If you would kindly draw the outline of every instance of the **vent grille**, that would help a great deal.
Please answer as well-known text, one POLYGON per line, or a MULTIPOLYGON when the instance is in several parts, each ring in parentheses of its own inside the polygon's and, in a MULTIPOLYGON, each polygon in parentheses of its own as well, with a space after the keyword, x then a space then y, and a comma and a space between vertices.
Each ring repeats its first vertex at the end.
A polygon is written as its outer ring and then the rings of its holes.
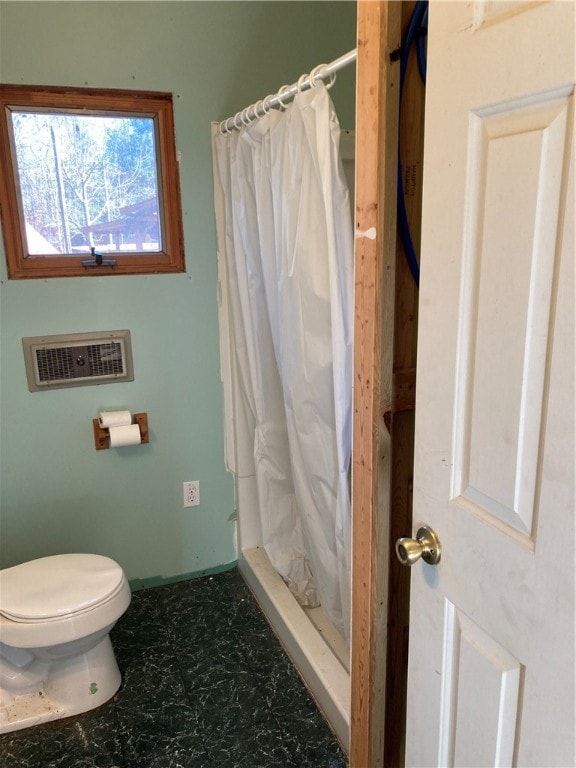
POLYGON ((37 391, 41 389, 105 383, 134 380, 129 330, 104 333, 76 334, 66 336, 36 337, 23 338, 23 342, 29 391, 37 391))

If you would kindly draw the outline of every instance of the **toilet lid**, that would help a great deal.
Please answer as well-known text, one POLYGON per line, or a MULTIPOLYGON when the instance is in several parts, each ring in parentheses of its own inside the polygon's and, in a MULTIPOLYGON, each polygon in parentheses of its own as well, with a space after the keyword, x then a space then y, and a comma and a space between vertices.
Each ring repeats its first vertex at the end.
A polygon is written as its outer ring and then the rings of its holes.
POLYGON ((37 559, 0 571, 0 614, 15 621, 47 621, 89 609, 104 601, 118 589, 124 577, 123 572, 119 565, 108 557, 90 554, 64 554, 37 559))

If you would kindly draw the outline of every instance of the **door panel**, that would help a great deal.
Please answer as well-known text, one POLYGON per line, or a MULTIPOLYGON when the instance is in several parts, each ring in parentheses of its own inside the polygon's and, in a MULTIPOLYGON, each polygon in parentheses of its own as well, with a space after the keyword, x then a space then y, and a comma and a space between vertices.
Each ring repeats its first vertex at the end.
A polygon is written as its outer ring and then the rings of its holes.
POLYGON ((410 766, 574 766, 574 194, 573 189, 574 3, 435 3, 430 3, 415 458, 414 531, 425 522, 433 527, 442 542, 442 559, 437 567, 418 562, 412 569, 406 763, 410 766))
POLYGON ((509 765, 512 761, 519 711, 519 695, 522 676, 522 664, 446 599, 445 609, 443 670, 444 677, 440 708, 440 729, 439 764, 463 766, 486 765, 509 765), (492 713, 492 717, 485 718, 485 713, 492 713), (483 729, 477 726, 483 720, 483 729))
POLYGON ((462 259, 464 301, 459 322, 461 332, 454 432, 456 437, 453 496, 459 501, 469 502, 479 515, 498 525, 509 526, 526 535, 528 545, 532 545, 532 535, 546 362, 550 348, 549 327, 559 215, 563 178, 562 169, 569 142, 568 121, 571 100, 569 91, 561 89, 472 113, 468 149, 469 165, 466 195, 470 208, 464 227, 464 245, 462 259))
POLYGON ((524 535, 526 545, 533 547, 533 523, 546 368, 551 339, 549 326, 563 178, 562 169, 569 142, 568 121, 571 97, 565 88, 503 105, 495 105, 475 111, 470 119, 468 173, 465 199, 470 212, 464 224, 463 273, 459 351, 461 365, 458 372, 454 432, 456 440, 453 496, 457 502, 469 503, 471 510, 504 530, 510 527, 524 535))

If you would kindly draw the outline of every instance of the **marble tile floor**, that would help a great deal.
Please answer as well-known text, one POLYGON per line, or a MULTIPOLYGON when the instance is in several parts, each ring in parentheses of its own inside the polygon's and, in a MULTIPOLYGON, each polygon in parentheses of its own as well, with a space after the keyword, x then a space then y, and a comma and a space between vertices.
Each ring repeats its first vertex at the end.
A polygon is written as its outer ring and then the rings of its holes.
POLYGON ((0 768, 346 768, 347 760, 295 670, 281 648, 236 569, 221 574, 135 592, 130 606, 111 634, 123 680, 119 693, 109 702, 92 712, 0 736, 0 768))

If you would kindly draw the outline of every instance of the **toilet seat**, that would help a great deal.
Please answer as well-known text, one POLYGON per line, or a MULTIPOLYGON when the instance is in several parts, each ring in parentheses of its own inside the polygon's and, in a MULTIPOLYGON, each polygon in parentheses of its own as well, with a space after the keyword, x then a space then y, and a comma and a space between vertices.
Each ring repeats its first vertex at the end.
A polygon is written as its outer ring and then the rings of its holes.
POLYGON ((14 622, 25 623, 51 622, 89 611, 112 599, 124 587, 124 574, 119 565, 108 557, 90 554, 67 554, 46 557, 34 560, 0 571, 0 614, 14 622))

